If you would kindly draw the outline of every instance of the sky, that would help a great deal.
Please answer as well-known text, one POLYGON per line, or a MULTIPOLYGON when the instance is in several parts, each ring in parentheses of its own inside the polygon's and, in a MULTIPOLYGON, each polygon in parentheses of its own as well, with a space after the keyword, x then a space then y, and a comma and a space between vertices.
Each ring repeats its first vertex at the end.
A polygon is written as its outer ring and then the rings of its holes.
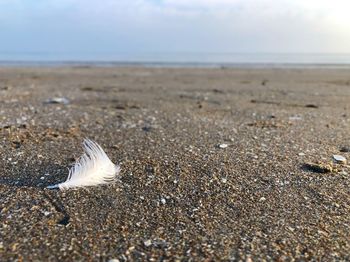
POLYGON ((221 53, 350 53, 350 1, 346 0, 0 0, 0 53, 80 53, 174 53, 178 52, 221 53))

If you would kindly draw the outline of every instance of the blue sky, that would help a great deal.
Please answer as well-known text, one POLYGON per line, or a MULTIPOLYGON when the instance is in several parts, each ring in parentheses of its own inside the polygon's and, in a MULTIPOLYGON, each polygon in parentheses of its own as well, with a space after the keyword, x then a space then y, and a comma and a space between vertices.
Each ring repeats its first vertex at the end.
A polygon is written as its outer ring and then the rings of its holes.
POLYGON ((348 13, 350 9, 350 1, 345 0, 191 0, 0 0, 0 29, 1 35, 0 52, 26 53, 30 52, 47 53, 148 53, 194 52, 317 52, 350 52, 350 17, 348 13))

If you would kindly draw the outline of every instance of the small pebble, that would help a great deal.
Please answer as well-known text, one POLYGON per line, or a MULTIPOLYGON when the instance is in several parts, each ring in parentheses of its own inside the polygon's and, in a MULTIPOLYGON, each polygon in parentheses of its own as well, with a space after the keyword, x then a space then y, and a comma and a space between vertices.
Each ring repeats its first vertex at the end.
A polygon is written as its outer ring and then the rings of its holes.
POLYGON ((297 154, 300 156, 305 156, 305 153, 301 153, 303 152, 297 154))
POLYGON ((48 99, 43 103, 50 104, 69 104, 70 102, 67 98, 63 97, 56 97, 48 99))
POLYGON ((346 158, 340 155, 333 155, 333 159, 338 163, 346 164, 345 163, 347 162, 346 158))
POLYGON ((300 116, 293 116, 289 117, 289 120, 292 121, 297 121, 302 120, 302 117, 300 116))
POLYGON ((219 148, 222 148, 223 149, 228 147, 228 144, 219 144, 219 148))
POLYGON ((310 108, 319 108, 319 106, 314 104, 306 104, 305 107, 310 108))
POLYGON ((350 146, 344 146, 340 148, 340 152, 350 152, 350 146))
POLYGON ((152 241, 150 240, 146 240, 145 242, 144 240, 144 244, 146 247, 150 247, 152 245, 152 241))
POLYGON ((262 197, 258 200, 261 202, 265 201, 267 199, 264 197, 262 197))
POLYGON ((166 204, 166 200, 167 199, 163 198, 162 197, 161 202, 164 206, 166 204))

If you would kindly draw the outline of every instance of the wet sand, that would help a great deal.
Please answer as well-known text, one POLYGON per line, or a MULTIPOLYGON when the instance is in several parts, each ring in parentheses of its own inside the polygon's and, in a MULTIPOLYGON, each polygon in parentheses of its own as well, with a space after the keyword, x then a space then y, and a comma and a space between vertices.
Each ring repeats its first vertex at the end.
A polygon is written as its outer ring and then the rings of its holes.
POLYGON ((219 69, 103 68, 78 67, 74 68, 0 68, 0 261, 86 261, 107 261, 113 259, 133 261, 243 260, 248 261, 277 260, 350 260, 350 166, 332 163, 332 156, 339 153, 350 160, 350 152, 339 152, 350 145, 350 70, 332 69, 219 69), (66 180, 69 168, 82 153, 81 143, 85 137, 99 142, 114 163, 120 163, 122 170, 118 181, 112 185, 64 191, 49 190, 44 187, 66 180), (44 103, 55 96, 69 99, 69 104, 44 103), (330 167, 329 171, 323 173, 304 164, 312 163, 330 167))

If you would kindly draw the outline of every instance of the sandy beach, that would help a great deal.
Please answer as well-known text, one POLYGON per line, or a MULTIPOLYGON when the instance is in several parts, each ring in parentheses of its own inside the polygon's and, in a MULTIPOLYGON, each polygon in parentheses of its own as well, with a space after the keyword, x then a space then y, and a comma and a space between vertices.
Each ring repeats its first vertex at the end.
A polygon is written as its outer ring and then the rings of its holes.
POLYGON ((301 69, 159 68, 134 67, 97 68, 93 67, 9 68, 1 67, 0 75, 0 261, 9 261, 248 261, 305 261, 309 260, 326 261, 350 260, 350 165, 333 162, 332 155, 341 155, 350 160, 350 69, 301 69), (113 162, 122 165, 119 180, 111 185, 63 191, 45 189, 50 185, 65 181, 69 168, 83 152, 81 144, 84 138, 90 138, 101 145, 113 162), (52 98, 61 98, 63 103, 52 103, 52 98))

